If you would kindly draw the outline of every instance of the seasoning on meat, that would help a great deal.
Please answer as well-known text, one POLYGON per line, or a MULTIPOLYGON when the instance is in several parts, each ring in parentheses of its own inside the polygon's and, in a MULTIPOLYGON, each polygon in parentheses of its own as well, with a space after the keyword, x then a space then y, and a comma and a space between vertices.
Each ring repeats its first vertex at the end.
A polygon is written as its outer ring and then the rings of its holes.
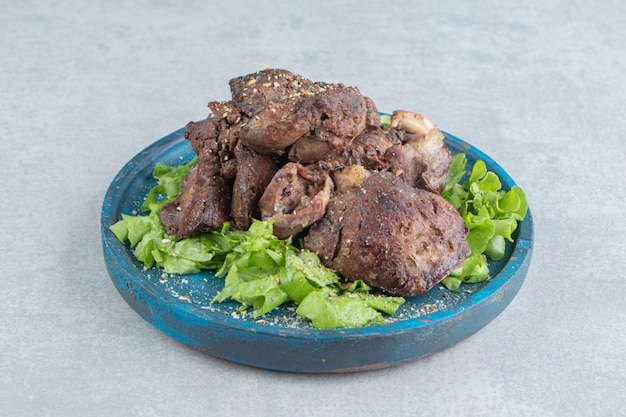
POLYGON ((239 143, 235 152, 237 164, 237 171, 233 186, 231 214, 237 230, 246 230, 249 228, 253 218, 260 219, 261 213, 259 206, 259 201, 265 190, 276 173, 277 169, 272 157, 269 155, 260 154, 239 143))
POLYGON ((439 195, 425 190, 412 187, 390 172, 379 172, 369 177, 363 184, 335 197, 329 204, 325 217, 314 225, 304 239, 306 248, 318 253, 325 265, 332 268, 351 281, 361 279, 370 286, 381 288, 394 295, 413 296, 427 291, 461 265, 470 252, 466 239, 467 229, 462 219, 451 205, 439 195))
POLYGON ((287 162, 276 174, 266 189, 259 202, 262 220, 274 220, 273 229, 277 237, 283 239, 297 235, 310 225, 324 216, 330 197, 333 183, 328 173, 318 165, 310 165, 306 167, 298 163, 287 162))
POLYGON ((458 267, 470 253, 466 241, 467 229, 457 211, 439 195, 443 191, 450 163, 450 153, 443 141, 443 135, 431 121, 419 114, 398 110, 393 113, 390 126, 382 126, 376 104, 356 88, 337 83, 316 82, 282 69, 267 69, 230 80, 231 101, 211 101, 208 106, 212 113, 206 120, 188 123, 185 133, 198 157, 198 163, 184 179, 179 196, 162 208, 161 219, 169 234, 187 237, 219 228, 225 221, 233 221, 237 228, 246 230, 254 219, 273 220, 274 234, 280 238, 302 237, 307 248, 317 252, 323 262, 350 280, 358 279, 396 295, 414 295, 426 291, 458 267))

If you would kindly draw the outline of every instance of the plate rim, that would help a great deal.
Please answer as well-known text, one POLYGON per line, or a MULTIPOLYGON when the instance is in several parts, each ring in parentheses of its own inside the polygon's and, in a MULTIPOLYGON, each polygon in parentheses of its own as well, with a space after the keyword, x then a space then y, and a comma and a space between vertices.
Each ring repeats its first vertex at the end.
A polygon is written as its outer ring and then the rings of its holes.
MULTIPOLYGON (((264 337, 275 337, 306 341, 333 340, 345 341, 376 337, 385 337, 427 329, 488 301, 520 270, 527 270, 531 258, 534 235, 534 224, 530 207, 526 218, 518 224, 518 234, 510 257, 501 270, 476 292, 470 295, 453 308, 436 311, 423 316, 396 320, 382 324, 363 327, 335 329, 292 328, 258 323, 253 320, 244 320, 219 312, 201 310, 204 317, 200 317, 198 308, 186 303, 176 304, 176 308, 181 309, 181 313, 197 317, 207 321, 206 326, 220 326, 232 331, 239 331, 264 337)), ((155 166, 151 156, 188 142, 183 136, 184 127, 165 136, 146 147, 125 164, 116 175, 108 188, 102 205, 101 222, 101 236, 106 265, 110 276, 118 290, 124 296, 112 269, 115 264, 121 267, 129 278, 138 272, 135 265, 110 256, 116 245, 121 245, 129 252, 128 246, 120 242, 108 228, 112 223, 111 214, 116 205, 120 187, 133 179, 132 175, 147 165, 155 166)), ((443 130, 445 145, 461 148, 483 160, 490 169, 495 171, 503 184, 507 189, 516 184, 509 174, 494 160, 482 151, 463 140, 443 130)), ((135 282, 144 292, 156 297, 160 296, 147 278, 141 282, 135 282)), ((131 304, 136 311, 154 326, 185 343, 189 344, 180 335, 176 335, 151 321, 131 304)), ((502 312, 516 295, 525 278, 526 271, 524 275, 507 303, 485 325, 502 312)))

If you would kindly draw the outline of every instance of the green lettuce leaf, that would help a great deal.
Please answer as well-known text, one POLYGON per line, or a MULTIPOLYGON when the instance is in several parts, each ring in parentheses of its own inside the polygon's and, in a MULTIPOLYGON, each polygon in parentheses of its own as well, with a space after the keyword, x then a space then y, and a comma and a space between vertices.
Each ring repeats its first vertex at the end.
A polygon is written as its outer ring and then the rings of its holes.
POLYGON ((339 297, 332 292, 328 291, 314 291, 302 300, 296 311, 297 314, 311 321, 312 325, 316 328, 334 328, 357 327, 384 323, 384 319, 381 313, 367 304, 358 295, 346 295, 339 297))
MULTIPOLYGON (((241 304, 241 309, 252 309, 252 317, 258 317, 285 303, 297 304, 296 314, 311 321, 314 328, 341 328, 385 323, 385 315, 393 315, 404 302, 404 298, 383 296, 360 280, 348 284, 334 271, 325 267, 315 253, 296 248, 289 240, 279 240, 272 233, 273 222, 254 220, 248 231, 239 231, 227 222, 218 230, 182 240, 174 236, 168 236, 159 218, 159 213, 163 205, 177 196, 184 178, 196 162, 195 158, 190 163, 174 167, 158 163, 152 173, 158 183, 149 192, 141 207, 145 215, 133 216, 124 214, 110 229, 121 242, 127 242, 136 258, 147 268, 157 267, 169 274, 188 274, 207 269, 214 270, 216 276, 224 279, 224 287, 211 302, 235 301, 241 304)), ((504 192, 496 175, 488 171, 482 161, 475 162, 471 172, 466 172, 467 158, 463 153, 453 156, 443 196, 457 208, 469 229, 468 240, 472 253, 461 267, 451 273, 442 283, 454 292, 464 283, 480 282, 488 278, 489 272, 487 259, 499 259, 504 255, 507 241, 511 241, 518 222, 525 217, 528 207, 524 192, 517 186, 504 192)))
POLYGON ((168 236, 159 217, 159 213, 163 205, 178 195, 182 181, 196 162, 196 157, 189 163, 174 167, 159 163, 155 167, 153 171, 153 177, 157 180, 157 184, 149 192, 140 209, 148 214, 135 216, 123 214, 121 219, 109 228, 121 242, 127 242, 136 258, 143 263, 146 268, 157 267, 163 269, 166 273, 181 274, 194 273, 213 265, 215 255, 206 251, 203 242, 208 238, 202 237, 194 237, 180 241, 176 236, 168 236))
POLYGON ((467 159, 463 153, 453 155, 445 189, 441 195, 459 211, 469 231, 467 241, 471 249, 471 255, 465 260, 463 265, 443 280, 442 284, 451 291, 457 291, 461 284, 481 282, 489 278, 488 259, 495 260, 503 259, 506 250, 506 241, 513 242, 512 235, 519 223, 525 218, 528 208, 526 197, 522 189, 516 185, 507 191, 502 190, 502 185, 497 175, 487 169, 486 164, 481 160, 476 161, 470 171, 466 171, 467 159))
POLYGON ((297 314, 310 321, 315 328, 346 327, 363 326, 385 322, 383 314, 394 314, 405 299, 397 297, 380 297, 368 292, 372 289, 360 281, 346 285, 336 272, 322 265, 318 255, 309 251, 296 249, 289 242, 277 239, 272 232, 272 223, 254 220, 248 232, 240 233, 243 237, 226 257, 216 276, 225 278, 225 285, 212 301, 219 302, 234 300, 241 304, 243 309, 252 308, 251 317, 257 317, 270 311, 284 303, 293 302, 298 305, 297 314), (320 302, 322 313, 311 313, 320 302))
POLYGON ((153 171, 153 176, 157 181, 157 185, 150 190, 141 207, 142 212, 150 211, 150 205, 157 204, 159 207, 168 201, 174 199, 180 191, 182 181, 187 174, 197 162, 197 157, 194 157, 190 162, 179 166, 172 166, 161 163, 157 163, 153 171))

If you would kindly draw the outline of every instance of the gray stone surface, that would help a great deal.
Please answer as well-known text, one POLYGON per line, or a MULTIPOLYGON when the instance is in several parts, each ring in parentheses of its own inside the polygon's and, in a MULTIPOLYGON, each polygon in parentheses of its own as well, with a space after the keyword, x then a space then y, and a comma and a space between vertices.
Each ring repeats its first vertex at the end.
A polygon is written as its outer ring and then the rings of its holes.
POLYGON ((626 207, 623 175, 626 157, 626 3, 619 1, 442 2, 360 1, 329 2, 177 1, 26 1, 0 3, 0 225, 2 240, 0 271, 0 416, 174 416, 241 415, 536 416, 626 416, 626 304, 624 300, 626 207), (206 117, 208 100, 228 98, 227 80, 266 65, 286 68, 314 79, 356 85, 383 110, 406 109, 424 113, 443 129, 468 141, 497 160, 526 191, 535 217, 536 241, 530 273, 517 298, 495 321, 464 342, 427 358, 391 369, 344 375, 305 375, 270 372, 237 365, 194 352, 156 330, 133 312, 117 293, 105 270, 99 238, 99 217, 104 193, 120 167, 144 147, 189 121, 206 117))

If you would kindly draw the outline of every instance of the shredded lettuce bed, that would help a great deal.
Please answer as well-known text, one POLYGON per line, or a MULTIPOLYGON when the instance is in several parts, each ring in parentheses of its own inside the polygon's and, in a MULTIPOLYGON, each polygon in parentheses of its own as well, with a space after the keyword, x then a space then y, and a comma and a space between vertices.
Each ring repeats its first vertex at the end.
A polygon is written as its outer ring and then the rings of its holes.
POLYGON ((314 328, 334 328, 357 327, 385 323, 385 315, 393 315, 404 302, 404 298, 384 296, 359 280, 353 283, 344 283, 336 272, 323 266, 315 253, 297 248, 288 240, 280 240, 272 234, 272 222, 254 220, 248 231, 237 231, 231 223, 225 223, 220 230, 185 239, 167 235, 158 215, 163 205, 178 195, 183 178, 195 161, 175 168, 158 163, 152 174, 158 183, 149 193, 141 208, 147 214, 136 216, 122 214, 122 219, 111 226, 111 230, 121 242, 128 242, 134 255, 146 268, 159 267, 169 274, 190 274, 206 269, 215 270, 215 276, 224 279, 224 288, 214 297, 213 302, 221 302, 231 299, 241 304, 241 310, 252 309, 251 317, 258 317, 285 303, 292 302, 297 304, 296 314, 309 321, 314 328))
MULTIPOLYGON (((220 230, 185 239, 167 235, 158 215, 163 205, 177 196, 183 179, 196 162, 195 158, 190 163, 174 167, 158 163, 152 173, 158 184, 151 189, 141 207, 142 215, 125 215, 109 228, 122 243, 128 242, 134 256, 148 268, 162 268, 166 273, 183 275, 208 270, 215 270, 215 276, 224 279, 224 287, 211 302, 235 301, 241 304, 241 310, 252 309, 252 317, 259 317, 285 303, 297 304, 296 314, 310 322, 314 328, 336 328, 357 327, 385 323, 385 315, 393 315, 404 302, 405 298, 386 296, 359 280, 353 283, 345 283, 336 272, 323 266, 315 253, 298 248, 289 240, 279 240, 272 233, 272 222, 254 220, 248 231, 237 231, 231 223, 225 223, 220 230)), ((470 230, 467 240, 473 252, 460 267, 441 282, 451 291, 457 291, 463 283, 483 282, 489 275, 487 259, 499 259, 504 255, 506 240, 512 241, 511 235, 528 210, 525 194, 518 186, 503 192, 497 174, 488 171, 483 161, 477 161, 470 172, 466 171, 467 160, 464 154, 455 154, 453 158, 445 190, 442 195, 456 207, 470 230)))

